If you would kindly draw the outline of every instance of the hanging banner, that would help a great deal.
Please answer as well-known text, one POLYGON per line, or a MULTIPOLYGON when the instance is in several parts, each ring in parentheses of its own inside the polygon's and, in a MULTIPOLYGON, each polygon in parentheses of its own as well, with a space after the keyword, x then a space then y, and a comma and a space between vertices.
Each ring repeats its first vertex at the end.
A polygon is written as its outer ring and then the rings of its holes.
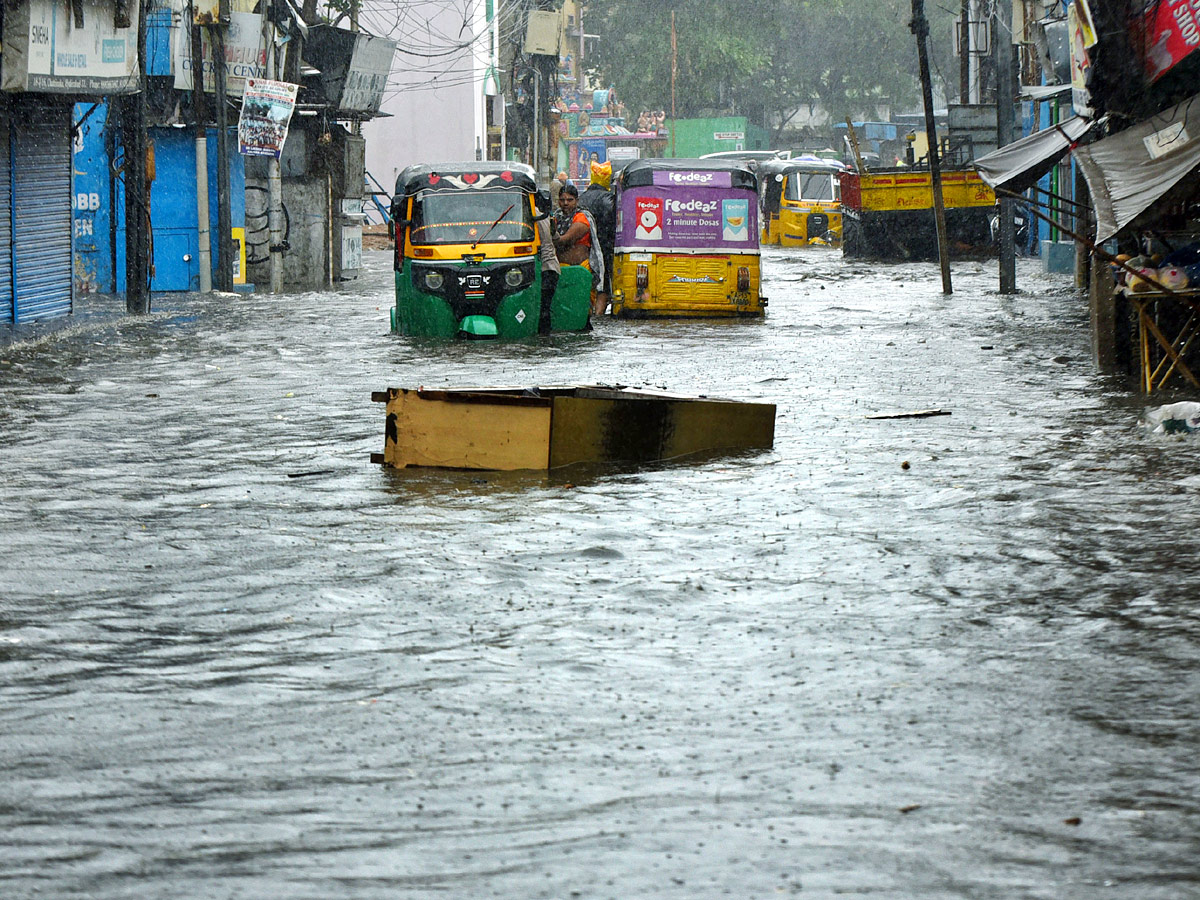
POLYGON ((1085 115, 1091 113, 1090 94, 1087 88, 1087 79, 1090 68, 1090 58, 1088 49, 1097 43, 1090 12, 1085 0, 1075 0, 1069 5, 1067 18, 1072 82, 1072 105, 1075 113, 1085 115))
POLYGON ((252 78, 247 80, 238 128, 239 151, 242 155, 280 158, 286 139, 291 116, 295 107, 298 85, 270 80, 252 78))

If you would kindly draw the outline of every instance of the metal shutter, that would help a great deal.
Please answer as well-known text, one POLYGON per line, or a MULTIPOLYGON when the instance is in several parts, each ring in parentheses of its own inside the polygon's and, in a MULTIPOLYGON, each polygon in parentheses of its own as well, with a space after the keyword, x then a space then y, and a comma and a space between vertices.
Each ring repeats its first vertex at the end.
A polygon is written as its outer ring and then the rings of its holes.
POLYGON ((72 312, 73 290, 71 168, 70 102, 26 95, 13 104, 12 128, 13 158, 12 189, 13 229, 13 273, 16 324, 66 315, 72 312))
POLYGON ((0 98, 0 324, 11 324, 13 319, 12 265, 11 225, 12 215, 10 170, 12 157, 9 136, 9 110, 4 100, 0 98))

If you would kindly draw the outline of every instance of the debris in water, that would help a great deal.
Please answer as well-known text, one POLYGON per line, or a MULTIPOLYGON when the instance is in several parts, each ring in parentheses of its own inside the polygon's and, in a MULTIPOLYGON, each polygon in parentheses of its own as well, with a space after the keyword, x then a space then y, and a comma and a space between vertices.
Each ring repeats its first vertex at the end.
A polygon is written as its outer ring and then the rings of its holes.
POLYGON ((942 409, 926 409, 906 412, 879 413, 866 415, 865 418, 870 419, 890 419, 913 418, 925 418, 939 416, 946 416, 951 415, 951 411, 942 409))

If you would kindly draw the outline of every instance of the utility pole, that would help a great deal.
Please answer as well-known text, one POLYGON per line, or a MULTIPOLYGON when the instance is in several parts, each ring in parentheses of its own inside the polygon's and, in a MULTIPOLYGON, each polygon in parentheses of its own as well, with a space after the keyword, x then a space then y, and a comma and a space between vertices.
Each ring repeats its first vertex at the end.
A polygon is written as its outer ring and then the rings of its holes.
MULTIPOLYGON (((273 154, 267 160, 268 200, 269 263, 270 292, 275 295, 283 291, 283 272, 284 234, 281 169, 279 160, 273 154)), ((277 81, 279 68, 286 70, 286 63, 282 66, 277 63, 277 49, 274 42, 274 16, 268 15, 264 25, 264 39, 267 55, 268 79, 277 81)), ((286 62, 286 48, 292 45, 290 41, 283 45, 286 62)))
POLYGON ((231 254, 232 234, 230 199, 230 165, 228 141, 228 121, 226 61, 224 25, 218 24, 210 28, 214 66, 217 144, 218 252, 218 289, 229 293, 233 288, 233 270, 231 254))
POLYGON ((137 47, 139 90, 136 94, 126 96, 123 101, 122 128, 125 161, 124 168, 126 242, 126 311, 135 315, 149 314, 150 309, 149 278, 150 267, 149 216, 146 187, 147 162, 146 113, 147 88, 146 65, 146 1, 139 0, 137 47))
MULTIPOLYGON (((996 104, 997 114, 997 146, 1002 147, 1013 141, 1014 106, 1014 85, 1013 42, 1011 32, 1012 11, 1011 0, 995 0, 993 24, 997 82, 996 104)), ((1003 294, 1016 293, 1014 203, 1011 197, 1002 195, 999 200, 999 291, 1003 294)))
POLYGON ((961 0, 960 7, 959 40, 959 80, 960 84, 959 97, 959 103, 965 105, 970 102, 970 62, 971 40, 970 0, 961 0))
POLYGON ((207 122, 203 73, 203 52, 200 26, 195 21, 194 4, 188 2, 188 25, 191 38, 191 50, 193 115, 195 119, 195 140, 196 204, 198 220, 198 245, 199 291, 204 294, 212 291, 212 273, 207 154, 207 122))
POLYGON ((671 124, 670 128, 671 134, 671 154, 673 159, 676 155, 676 132, 677 128, 676 117, 676 87, 677 65, 677 40, 675 10, 672 8, 671 15, 671 124))
POLYGON ((922 89, 929 161, 931 172, 934 210, 943 292, 951 295, 952 289, 943 192, 928 57, 928 22, 924 14, 923 0, 912 0, 912 18, 910 28, 917 38, 919 70, 922 89))

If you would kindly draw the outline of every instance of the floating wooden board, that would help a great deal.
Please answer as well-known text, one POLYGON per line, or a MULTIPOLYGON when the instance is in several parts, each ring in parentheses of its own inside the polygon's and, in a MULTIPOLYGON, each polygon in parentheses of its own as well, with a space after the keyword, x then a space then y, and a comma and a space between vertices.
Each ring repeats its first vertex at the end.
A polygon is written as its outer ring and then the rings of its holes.
POLYGON ((925 409, 921 410, 870 414, 864 417, 868 419, 892 419, 915 418, 925 418, 951 415, 951 411, 942 409, 925 409))
POLYGON ((775 405, 603 386, 547 386, 531 388, 391 389, 371 394, 373 400, 387 404, 384 453, 372 455, 373 461, 399 468, 414 466, 498 470, 547 469, 579 463, 656 461, 713 452, 772 448, 773 444, 775 405))

